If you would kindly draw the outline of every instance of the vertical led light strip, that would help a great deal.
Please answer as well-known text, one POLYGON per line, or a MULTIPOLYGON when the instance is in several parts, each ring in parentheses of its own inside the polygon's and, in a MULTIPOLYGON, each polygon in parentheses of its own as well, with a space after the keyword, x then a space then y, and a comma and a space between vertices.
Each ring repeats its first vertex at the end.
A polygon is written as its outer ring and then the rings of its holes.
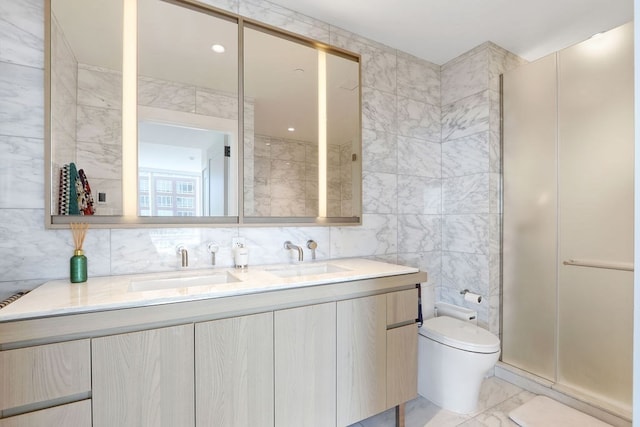
POLYGON ((318 145, 319 155, 318 159, 319 201, 319 217, 327 217, 327 88, 327 77, 326 54, 323 50, 318 50, 318 145))
POLYGON ((122 84, 123 89, 122 98, 122 178, 123 216, 137 216, 137 189, 138 185, 137 172, 137 0, 123 0, 123 45, 122 84))

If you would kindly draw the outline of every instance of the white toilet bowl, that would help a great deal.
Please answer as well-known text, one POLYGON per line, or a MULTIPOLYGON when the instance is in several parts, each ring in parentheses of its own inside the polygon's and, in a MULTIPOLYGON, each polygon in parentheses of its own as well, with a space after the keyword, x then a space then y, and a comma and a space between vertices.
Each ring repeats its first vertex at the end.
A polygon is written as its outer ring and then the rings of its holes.
POLYGON ((419 394, 442 408, 458 413, 471 413, 476 409, 481 385, 487 371, 491 369, 498 360, 500 352, 500 341, 496 336, 472 323, 446 316, 442 316, 426 320, 420 330, 419 341, 418 390, 419 394))

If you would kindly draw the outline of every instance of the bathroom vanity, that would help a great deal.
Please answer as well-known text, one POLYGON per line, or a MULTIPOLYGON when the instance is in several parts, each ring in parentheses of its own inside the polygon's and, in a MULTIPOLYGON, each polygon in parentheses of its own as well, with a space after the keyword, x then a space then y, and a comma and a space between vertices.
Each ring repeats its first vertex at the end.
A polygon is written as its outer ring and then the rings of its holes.
POLYGON ((413 268, 360 259, 351 259, 317 263, 255 267, 242 271, 220 269, 92 278, 85 284, 71 284, 64 280, 46 283, 0 311, 0 427, 24 425, 125 426, 300 426, 346 426, 395 406, 401 425, 403 403, 417 396, 417 284, 426 281, 426 274, 413 268), (207 276, 216 284, 206 284, 207 276))

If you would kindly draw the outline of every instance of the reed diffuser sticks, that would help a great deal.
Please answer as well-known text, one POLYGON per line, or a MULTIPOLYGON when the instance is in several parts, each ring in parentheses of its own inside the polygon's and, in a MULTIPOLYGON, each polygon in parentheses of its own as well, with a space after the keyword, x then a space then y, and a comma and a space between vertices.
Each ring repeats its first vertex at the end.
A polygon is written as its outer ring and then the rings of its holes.
POLYGON ((70 226, 72 233, 74 241, 75 247, 75 251, 82 250, 84 241, 88 228, 88 223, 71 223, 70 226))

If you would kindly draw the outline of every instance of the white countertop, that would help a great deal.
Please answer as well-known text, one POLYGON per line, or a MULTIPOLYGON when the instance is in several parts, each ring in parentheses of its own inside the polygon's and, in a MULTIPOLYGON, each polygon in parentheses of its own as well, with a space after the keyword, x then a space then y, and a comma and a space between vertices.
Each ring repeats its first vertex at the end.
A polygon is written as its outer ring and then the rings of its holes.
POLYGON ((324 261, 273 265, 251 266, 246 270, 217 268, 205 269, 187 269, 169 272, 114 276, 90 277, 86 283, 71 283, 67 280, 58 280, 45 283, 4 308, 0 309, 0 322, 41 317, 145 306, 232 296, 303 287, 328 284, 414 273, 420 271, 415 268, 362 259, 337 259, 324 261), (168 281, 173 282, 174 287, 166 289, 144 290, 134 290, 134 286, 160 286, 168 281), (225 276, 237 281, 227 283, 206 284, 209 276, 213 280, 225 276), (197 286, 178 287, 181 279, 197 286), (333 270, 343 270, 318 273, 313 269, 321 270, 326 266, 333 270), (292 277, 280 277, 275 270, 292 274, 292 277))

